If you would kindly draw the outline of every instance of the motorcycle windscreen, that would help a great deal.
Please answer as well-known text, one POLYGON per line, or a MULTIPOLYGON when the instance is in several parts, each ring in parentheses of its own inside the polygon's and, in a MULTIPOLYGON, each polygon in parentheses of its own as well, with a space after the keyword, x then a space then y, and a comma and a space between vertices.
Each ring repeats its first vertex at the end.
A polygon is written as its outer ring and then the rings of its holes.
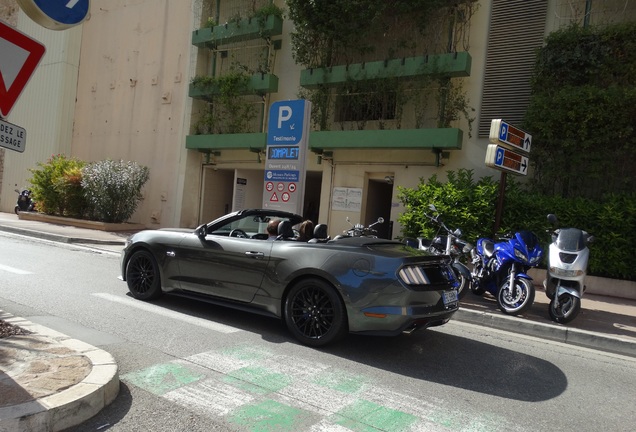
POLYGON ((571 252, 579 251, 585 249, 585 239, 581 230, 576 228, 566 228, 560 230, 556 240, 556 244, 558 248, 564 251, 571 252))

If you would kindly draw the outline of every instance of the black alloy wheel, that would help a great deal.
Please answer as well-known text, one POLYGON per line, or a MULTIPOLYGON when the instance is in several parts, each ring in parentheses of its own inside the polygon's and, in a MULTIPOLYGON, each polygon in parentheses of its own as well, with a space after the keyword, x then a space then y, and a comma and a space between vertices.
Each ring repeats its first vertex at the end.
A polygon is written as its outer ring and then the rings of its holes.
POLYGON ((303 344, 311 346, 323 346, 336 341, 345 336, 348 331, 348 327, 345 307, 339 295, 331 285, 324 281, 312 278, 301 281, 292 287, 286 298, 284 308, 284 316, 286 324, 291 333, 303 344))
POLYGON ((162 295, 159 270, 155 259, 151 253, 145 250, 141 250, 134 253, 131 257, 126 267, 126 277, 128 288, 134 298, 142 300, 151 300, 157 298, 162 295))

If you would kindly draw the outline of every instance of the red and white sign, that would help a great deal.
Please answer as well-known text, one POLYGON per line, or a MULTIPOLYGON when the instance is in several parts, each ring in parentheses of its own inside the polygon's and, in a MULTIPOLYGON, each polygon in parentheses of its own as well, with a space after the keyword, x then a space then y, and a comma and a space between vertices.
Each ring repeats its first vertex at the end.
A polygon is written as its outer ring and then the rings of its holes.
POLYGON ((0 116, 6 117, 9 113, 26 85, 43 56, 46 49, 42 44, 0 20, 0 116))
POLYGON ((289 183, 288 188, 289 192, 294 193, 296 190, 296 184, 294 183, 289 183))

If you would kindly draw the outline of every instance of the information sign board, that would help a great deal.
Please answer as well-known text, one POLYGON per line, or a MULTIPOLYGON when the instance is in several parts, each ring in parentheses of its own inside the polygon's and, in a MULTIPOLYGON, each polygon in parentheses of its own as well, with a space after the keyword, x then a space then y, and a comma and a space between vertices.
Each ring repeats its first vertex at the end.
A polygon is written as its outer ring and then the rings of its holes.
POLYGON ((0 119, 0 146, 9 149, 20 152, 24 152, 26 141, 26 130, 20 127, 0 119))
POLYGON ((282 210, 302 214, 303 209, 306 171, 305 163, 308 144, 308 133, 310 125, 311 103, 305 100, 277 101, 270 108, 268 125, 266 157, 263 188, 263 208, 282 210))

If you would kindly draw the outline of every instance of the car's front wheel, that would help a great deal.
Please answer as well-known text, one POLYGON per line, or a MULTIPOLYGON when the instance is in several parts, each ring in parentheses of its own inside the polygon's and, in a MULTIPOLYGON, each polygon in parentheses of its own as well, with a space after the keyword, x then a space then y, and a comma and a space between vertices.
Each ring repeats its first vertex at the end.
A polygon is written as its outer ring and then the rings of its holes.
POLYGON ((129 289, 134 298, 142 300, 150 300, 158 298, 162 294, 159 269, 156 260, 150 252, 143 250, 133 253, 126 267, 126 280, 129 289))
POLYGON ((331 285, 324 281, 312 278, 303 280, 292 287, 286 298, 284 306, 284 319, 289 330, 301 343, 311 346, 323 346, 336 341, 345 336, 348 331, 348 325, 345 307, 339 295, 331 285))

